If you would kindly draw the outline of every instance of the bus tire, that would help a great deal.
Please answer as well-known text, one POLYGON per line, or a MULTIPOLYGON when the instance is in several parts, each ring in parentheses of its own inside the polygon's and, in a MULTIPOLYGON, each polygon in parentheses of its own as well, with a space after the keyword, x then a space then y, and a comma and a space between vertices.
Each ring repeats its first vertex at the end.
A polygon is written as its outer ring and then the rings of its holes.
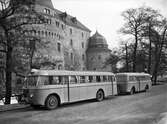
POLYGON ((130 91, 130 95, 136 94, 135 93, 135 88, 133 86, 130 91))
POLYGON ((101 101, 104 99, 104 92, 102 90, 98 90, 98 92, 96 94, 96 100, 100 102, 101 101))
POLYGON ((59 100, 57 96, 53 95, 49 95, 46 100, 45 103, 45 107, 49 110, 56 109, 57 108, 59 104, 59 100))

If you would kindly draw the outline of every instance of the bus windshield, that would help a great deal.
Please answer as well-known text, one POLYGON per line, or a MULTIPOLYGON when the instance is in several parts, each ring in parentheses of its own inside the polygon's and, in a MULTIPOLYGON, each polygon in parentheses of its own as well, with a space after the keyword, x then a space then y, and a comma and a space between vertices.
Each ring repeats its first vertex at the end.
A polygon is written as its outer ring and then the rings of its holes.
POLYGON ((39 76, 28 76, 26 79, 26 85, 29 86, 36 86, 37 85, 38 77, 39 76))
MULTIPOLYGON (((26 86, 36 86, 39 85, 37 86, 48 85, 62 85, 63 84, 63 80, 63 76, 28 76, 26 79, 26 86)), ((64 77, 64 78, 68 78, 66 77, 64 77)))
POLYGON ((117 75, 116 77, 118 82, 122 82, 127 81, 127 76, 125 75, 117 75))

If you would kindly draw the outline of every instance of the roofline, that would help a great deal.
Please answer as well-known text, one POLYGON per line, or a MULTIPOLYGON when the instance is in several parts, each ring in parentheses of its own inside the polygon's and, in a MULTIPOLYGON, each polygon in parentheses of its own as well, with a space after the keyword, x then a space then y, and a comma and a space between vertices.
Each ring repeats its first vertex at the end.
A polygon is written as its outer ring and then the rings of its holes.
MULTIPOLYGON (((82 24, 85 28, 86 29, 73 25, 71 25, 65 22, 61 19, 59 17, 59 19, 67 25, 70 26, 80 29, 84 31, 88 31, 90 34, 91 30, 88 28, 78 20, 77 21, 82 24)), ((57 9, 56 8, 55 10, 54 5, 53 8, 49 7, 50 6, 45 6, 47 7, 55 11, 57 11, 61 13, 63 13, 63 12, 57 9)), ((41 3, 36 3, 36 5, 39 5, 45 7, 44 5, 40 4, 41 3)), ((72 16, 68 14, 67 13, 68 16, 72 17, 74 16, 72 16)), ((53 2, 52 4, 53 5, 53 2)))
POLYGON ((135 76, 140 75, 148 75, 152 76, 148 73, 142 72, 125 72, 121 73, 116 73, 116 75, 129 75, 127 76, 133 75, 131 76, 137 75, 135 76))
POLYGON ((75 71, 61 70, 35 70, 37 69, 33 70, 32 71, 30 75, 35 75, 33 76, 38 75, 44 76, 49 75, 60 75, 58 76, 63 75, 61 76, 65 75, 63 76, 68 75, 78 75, 76 76, 83 75, 87 76, 90 75, 116 75, 114 73, 110 72, 105 72, 91 71, 75 71))

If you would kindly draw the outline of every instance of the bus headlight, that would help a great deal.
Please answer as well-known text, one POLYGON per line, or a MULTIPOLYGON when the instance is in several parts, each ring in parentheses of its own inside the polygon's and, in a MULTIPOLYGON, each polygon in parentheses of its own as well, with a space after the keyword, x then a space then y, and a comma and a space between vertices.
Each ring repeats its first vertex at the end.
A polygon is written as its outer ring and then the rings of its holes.
POLYGON ((30 94, 30 98, 31 98, 35 95, 32 94, 30 94))

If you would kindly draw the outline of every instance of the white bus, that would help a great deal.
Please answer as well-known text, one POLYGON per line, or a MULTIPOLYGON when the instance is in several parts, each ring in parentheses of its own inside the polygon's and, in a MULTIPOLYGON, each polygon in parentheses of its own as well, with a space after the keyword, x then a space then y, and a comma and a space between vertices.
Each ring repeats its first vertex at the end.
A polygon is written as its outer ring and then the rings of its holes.
POLYGON ((117 86, 118 94, 127 93, 134 94, 135 92, 144 91, 144 90, 147 91, 150 87, 151 89, 152 84, 151 79, 151 75, 146 73, 117 73, 116 76, 117 82, 117 86))
POLYGON ((27 75, 26 84, 26 88, 24 88, 24 95, 25 95, 28 102, 29 103, 34 107, 36 107, 40 105, 44 106, 48 109, 54 109, 59 105, 63 103, 73 102, 78 101, 96 98, 98 101, 102 101, 105 97, 112 95, 116 95, 117 93, 117 86, 114 73, 108 72, 100 72, 80 71, 70 71, 58 70, 60 71, 54 70, 34 70, 28 77, 27 75))

